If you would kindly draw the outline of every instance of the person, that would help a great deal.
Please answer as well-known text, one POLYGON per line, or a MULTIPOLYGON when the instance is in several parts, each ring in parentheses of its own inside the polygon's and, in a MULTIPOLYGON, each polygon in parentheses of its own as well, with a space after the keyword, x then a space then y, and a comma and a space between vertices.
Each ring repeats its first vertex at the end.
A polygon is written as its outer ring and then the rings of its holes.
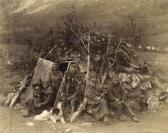
POLYGON ((52 67, 52 71, 49 76, 48 89, 48 91, 52 91, 54 95, 56 95, 58 90, 63 78, 63 74, 59 69, 59 65, 56 63, 54 63, 52 67))
POLYGON ((90 76, 90 83, 89 87, 90 86, 85 93, 85 97, 87 98, 87 104, 86 108, 87 112, 93 115, 96 119, 97 120, 103 120, 104 123, 105 121, 105 123, 109 121, 108 118, 109 112, 107 107, 107 103, 105 99, 102 94, 103 94, 102 91, 103 93, 102 88, 103 90, 102 86, 97 79, 96 73, 93 71, 91 71, 90 74, 91 78, 90 76))
POLYGON ((118 46, 119 46, 117 52, 115 60, 114 65, 113 67, 116 72, 121 73, 121 72, 123 73, 127 72, 125 73, 130 73, 137 72, 137 70, 139 67, 134 64, 132 64, 133 62, 133 60, 136 56, 133 49, 131 45, 124 42, 120 42, 118 46))
POLYGON ((124 121, 126 120, 126 116, 124 114, 125 112, 123 111, 127 111, 131 117, 131 118, 134 122, 138 122, 138 120, 130 106, 127 102, 127 95, 128 93, 124 86, 119 81, 119 77, 116 75, 112 80, 112 84, 109 86, 105 86, 106 91, 107 89, 106 94, 107 100, 111 102, 109 102, 111 108, 114 110, 116 110, 118 114, 116 115, 118 115, 120 120, 124 121))
POLYGON ((33 84, 32 83, 33 90, 33 94, 32 98, 27 101, 27 108, 28 106, 26 114, 22 115, 25 117, 28 117, 39 114, 44 110, 52 108, 53 104, 53 92, 51 91, 43 91, 45 90, 41 79, 38 80, 38 81, 33 84))
POLYGON ((81 73, 79 73, 79 75, 74 76, 74 80, 75 79, 77 83, 76 86, 75 85, 73 89, 70 93, 70 97, 69 95, 68 100, 70 100, 71 110, 71 114, 75 114, 74 113, 79 105, 83 102, 84 97, 85 83, 86 85, 85 80, 85 79, 81 73))
POLYGON ((128 100, 127 100, 130 104, 132 107, 133 108, 138 111, 141 111, 142 112, 147 110, 147 101, 149 97, 149 93, 152 88, 152 86, 150 82, 151 81, 145 80, 144 80, 140 82, 137 87, 130 92, 127 97, 128 100), (131 104, 132 102, 132 106, 131 104))
POLYGON ((84 94, 83 90, 84 92, 84 81, 82 81, 83 79, 82 74, 80 72, 79 66, 76 64, 72 64, 69 69, 66 73, 66 78, 65 83, 66 83, 64 87, 62 93, 61 91, 62 95, 62 98, 64 102, 63 103, 64 108, 65 108, 65 104, 66 104, 70 103, 71 109, 71 113, 72 115, 75 111, 77 107, 77 104, 80 104, 83 100, 84 94))
POLYGON ((141 71, 143 74, 149 74, 150 76, 150 72, 149 67, 147 62, 145 61, 141 71))

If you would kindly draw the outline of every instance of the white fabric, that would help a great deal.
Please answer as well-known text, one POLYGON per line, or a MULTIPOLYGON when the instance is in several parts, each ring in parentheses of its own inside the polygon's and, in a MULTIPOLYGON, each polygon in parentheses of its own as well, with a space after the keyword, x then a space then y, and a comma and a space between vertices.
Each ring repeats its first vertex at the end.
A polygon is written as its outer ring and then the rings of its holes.
POLYGON ((40 114, 35 116, 34 119, 34 120, 45 121, 50 120, 54 123, 58 122, 56 121, 61 121, 62 124, 65 124, 66 123, 63 117, 63 113, 61 107, 61 103, 58 103, 57 107, 60 111, 58 115, 52 114, 52 109, 49 111, 45 110, 40 114))

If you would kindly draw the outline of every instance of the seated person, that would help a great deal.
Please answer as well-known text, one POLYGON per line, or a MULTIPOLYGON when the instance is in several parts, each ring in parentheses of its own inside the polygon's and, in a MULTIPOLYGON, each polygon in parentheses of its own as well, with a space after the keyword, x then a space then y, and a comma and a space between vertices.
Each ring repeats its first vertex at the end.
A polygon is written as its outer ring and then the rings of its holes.
POLYGON ((102 95, 102 89, 103 89, 101 85, 99 85, 99 83, 97 79, 98 78, 92 75, 96 75, 96 73, 92 72, 91 71, 90 85, 90 89, 86 90, 86 94, 87 102, 86 108, 87 112, 91 114, 98 120, 103 120, 103 122, 108 122, 108 115, 109 113, 107 107, 107 103, 103 96, 102 95))
POLYGON ((71 113, 72 115, 75 112, 78 106, 83 100, 84 95, 83 97, 84 92, 83 91, 85 86, 83 86, 84 82, 83 84, 84 81, 81 79, 83 79, 82 75, 83 76, 80 72, 79 66, 75 64, 72 64, 69 69, 65 74, 66 74, 65 78, 65 82, 63 87, 61 91, 60 90, 61 95, 61 99, 63 104, 63 110, 65 114, 68 113, 70 113, 68 112, 70 111, 66 112, 65 113, 67 106, 69 110, 69 106, 67 105, 70 105, 71 113))
POLYGON ((124 114, 125 111, 129 112, 128 113, 131 117, 131 118, 134 122, 138 122, 138 120, 135 115, 131 108, 127 102, 127 92, 123 85, 120 82, 119 84, 119 80, 117 76, 115 77, 113 77, 112 84, 109 88, 109 85, 107 88, 105 85, 106 93, 106 97, 109 102, 110 102, 110 107, 111 105, 112 109, 116 109, 116 111, 118 114, 120 120, 125 120, 126 118, 124 114))
POLYGON ((25 113, 24 117, 29 117, 35 115, 40 114, 43 110, 52 108, 54 102, 54 98, 53 91, 51 90, 44 91, 44 88, 41 80, 38 80, 37 82, 32 85, 33 89, 33 94, 32 98, 27 101, 27 106, 28 108, 26 114, 25 113))

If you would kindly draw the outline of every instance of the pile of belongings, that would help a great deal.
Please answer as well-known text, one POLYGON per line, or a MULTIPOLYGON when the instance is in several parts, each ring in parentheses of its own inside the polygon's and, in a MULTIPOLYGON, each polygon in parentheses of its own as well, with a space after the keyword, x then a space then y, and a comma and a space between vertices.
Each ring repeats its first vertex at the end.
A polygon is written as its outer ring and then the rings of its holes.
POLYGON ((163 88, 157 80, 157 78, 151 76, 147 61, 142 65, 134 65, 133 58, 136 56, 132 46, 124 42, 113 41, 106 37, 98 34, 92 34, 89 41, 84 37, 79 38, 83 40, 83 51, 75 52, 79 49, 80 41, 78 41, 72 45, 68 45, 69 47, 65 49, 67 47, 58 47, 65 50, 61 55, 54 54, 54 58, 61 59, 58 61, 53 61, 42 58, 39 58, 33 72, 29 75, 17 86, 17 90, 9 94, 9 97, 6 103, 9 107, 13 107, 17 103, 19 103, 26 107, 25 117, 34 116, 34 120, 50 120, 55 123, 58 119, 63 123, 67 121, 73 122, 82 112, 86 112, 92 115, 97 120, 101 120, 107 123, 111 115, 115 115, 119 120, 126 120, 128 115, 134 122, 138 122, 138 118, 136 117, 136 113, 141 111, 152 110, 158 110, 159 102, 160 100, 164 100, 168 97, 167 93, 151 96, 157 89, 161 89, 163 88), (90 51, 90 63, 83 54, 87 55, 90 51), (87 43, 93 44, 89 48, 89 52, 86 52, 87 43), (77 45, 75 51, 70 51, 76 43, 77 45), (66 55, 66 50, 68 50, 71 56, 66 55), (63 59, 63 58, 71 57, 71 59, 63 59))

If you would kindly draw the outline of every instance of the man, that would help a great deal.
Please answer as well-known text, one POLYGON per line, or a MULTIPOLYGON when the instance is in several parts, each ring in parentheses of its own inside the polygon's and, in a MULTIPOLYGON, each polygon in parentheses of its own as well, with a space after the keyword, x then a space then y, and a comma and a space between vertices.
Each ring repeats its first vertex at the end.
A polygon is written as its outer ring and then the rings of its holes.
POLYGON ((55 62, 52 68, 52 71, 49 76, 49 78, 48 89, 46 90, 51 91, 52 91, 55 96, 56 96, 57 92, 62 81, 63 75, 63 74, 59 69, 59 65, 56 63, 55 62))
POLYGON ((110 101, 110 105, 114 110, 115 108, 117 112, 120 120, 125 121, 126 119, 125 114, 124 116, 124 111, 127 111, 131 117, 131 118, 134 122, 138 122, 138 120, 135 115, 131 108, 127 102, 127 91, 125 87, 122 82, 121 84, 119 81, 119 77, 116 75, 117 76, 113 77, 112 81, 112 85, 107 87, 105 86, 106 91, 107 89, 106 94, 107 100, 110 101))
POLYGON ((27 111, 25 115, 24 116, 24 117, 28 117, 39 114, 44 110, 49 109, 52 107, 53 103, 53 92, 51 91, 43 91, 45 90, 43 86, 43 84, 41 80, 38 80, 37 82, 32 85, 33 89, 33 94, 32 98, 27 101, 28 110, 27 111))
POLYGON ((114 67, 113 67, 115 71, 119 73, 121 72, 124 73, 122 72, 126 73, 124 72, 128 73, 137 72, 137 70, 139 67, 133 64, 132 63, 133 60, 136 56, 133 49, 131 45, 124 42, 120 42, 120 45, 117 46, 120 46, 117 51, 116 58, 116 59, 114 63, 114 67))
POLYGON ((150 72, 149 67, 147 62, 145 61, 141 71, 143 74, 149 74, 150 76, 150 72))
POLYGON ((96 75, 98 75, 93 71, 91 71, 90 74, 91 78, 90 76, 90 85, 89 90, 88 88, 85 94, 87 99, 87 112, 92 114, 97 120, 103 120, 103 122, 108 122, 108 115, 109 113, 107 108, 107 104, 106 99, 105 101, 102 91, 103 93, 102 89, 103 89, 101 85, 97 79, 98 79, 96 75))
POLYGON ((72 115, 75 111, 77 107, 77 104, 80 104, 83 100, 84 94, 83 89, 84 91, 84 87, 83 85, 84 83, 82 75, 80 72, 79 66, 76 64, 72 64, 69 69, 66 73, 66 85, 64 87, 62 93, 61 91, 62 98, 64 101, 64 108, 66 103, 67 104, 70 103, 71 109, 71 113, 72 115))
POLYGON ((130 102, 130 105, 138 111, 145 111, 147 108, 147 101, 149 97, 149 90, 152 89, 152 85, 151 85, 150 81, 146 80, 144 80, 140 82, 136 88, 129 93, 127 97, 128 101, 129 104, 130 102), (132 106, 131 104, 132 102, 132 106))

